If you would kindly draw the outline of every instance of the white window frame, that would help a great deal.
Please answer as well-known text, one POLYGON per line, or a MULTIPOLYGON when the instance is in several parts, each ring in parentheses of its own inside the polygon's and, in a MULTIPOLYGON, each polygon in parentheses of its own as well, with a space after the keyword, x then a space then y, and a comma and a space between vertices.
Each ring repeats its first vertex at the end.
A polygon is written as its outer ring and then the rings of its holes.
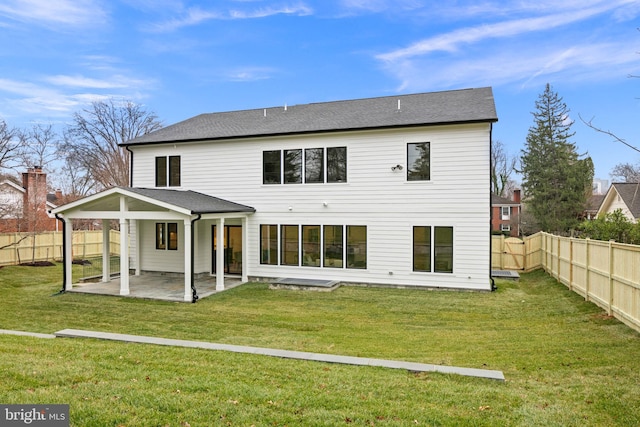
POLYGON ((509 220, 511 216, 510 213, 511 210, 509 206, 502 206, 501 209, 501 219, 504 220, 509 220), (505 212, 505 208, 506 210, 506 215, 505 212))

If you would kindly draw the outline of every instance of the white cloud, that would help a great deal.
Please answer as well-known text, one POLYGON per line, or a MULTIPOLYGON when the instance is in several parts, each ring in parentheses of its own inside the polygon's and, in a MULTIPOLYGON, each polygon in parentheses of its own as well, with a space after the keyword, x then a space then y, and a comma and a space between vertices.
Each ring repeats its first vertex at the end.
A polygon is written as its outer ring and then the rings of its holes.
POLYGON ((50 83, 55 85, 62 86, 84 88, 105 89, 126 88, 139 86, 146 83, 137 79, 133 79, 120 75, 116 75, 112 76, 108 79, 99 79, 91 78, 79 75, 58 75, 47 77, 45 80, 50 83))
POLYGON ((250 19, 265 18, 271 16, 284 14, 285 15, 307 16, 313 13, 312 9, 304 4, 300 3, 292 6, 287 5, 281 6, 272 6, 247 10, 235 9, 224 11, 210 10, 206 10, 199 8, 190 8, 180 17, 161 23, 156 24, 149 27, 150 31, 163 32, 167 32, 176 30, 185 27, 198 25, 211 20, 231 20, 250 19))
POLYGON ((4 16, 10 19, 22 22, 35 23, 50 27, 55 26, 59 28, 64 28, 64 26, 94 26, 106 20, 107 14, 97 1, 93 0, 5 0, 0 5, 0 15, 4 16))
MULTIPOLYGON (((557 13, 549 14, 552 4, 543 0, 539 3, 525 2, 504 6, 508 11, 510 7, 525 10, 532 16, 494 23, 457 29, 430 37, 395 50, 376 55, 384 69, 400 81, 400 90, 426 90, 467 86, 513 84, 523 87, 560 78, 570 81, 591 81, 621 78, 632 72, 639 59, 632 34, 626 39, 613 35, 620 32, 617 21, 620 11, 625 10, 630 14, 628 5, 637 1, 625 0, 604 3, 598 0, 582 3, 568 2, 576 10, 569 10, 564 2, 557 5, 557 13), (533 11, 537 8, 546 14, 538 17, 533 11), (596 17, 599 23, 594 27, 596 17)), ((493 3, 484 3, 477 6, 487 8, 493 7, 493 3)))
POLYGON ((276 71, 274 68, 268 67, 242 67, 233 70, 227 73, 226 78, 227 80, 237 82, 242 82, 263 80, 270 79, 276 71))
POLYGON ((423 55, 433 52, 439 51, 452 52, 457 50, 461 45, 475 43, 489 39, 510 37, 526 33, 549 30, 557 27, 586 19, 602 12, 602 8, 592 8, 587 10, 567 12, 561 14, 532 18, 521 19, 460 29, 423 40, 406 47, 376 56, 378 60, 391 61, 423 55))
POLYGON ((491 54, 472 57, 456 58, 422 58, 400 61, 394 64, 393 74, 401 81, 399 91, 418 91, 451 88, 487 86, 512 85, 523 88, 554 81, 589 82, 616 79, 624 79, 637 65, 638 58, 631 49, 631 44, 624 46, 609 43, 578 45, 567 47, 549 45, 523 49, 507 49, 491 54))
POLYGON ((34 82, 23 81, 12 79, 0 79, 0 92, 5 94, 0 100, 0 104, 4 110, 11 111, 15 114, 22 113, 44 116, 64 117, 92 102, 112 98, 124 98, 134 100, 139 100, 145 96, 139 92, 141 88, 152 86, 154 82, 136 79, 120 75, 114 75, 106 79, 89 78, 81 75, 57 75, 55 76, 46 76, 34 82))
POLYGON ((379 12, 387 10, 411 10, 420 8, 423 6, 423 2, 416 0, 341 0, 341 6, 347 9, 374 12, 379 12))

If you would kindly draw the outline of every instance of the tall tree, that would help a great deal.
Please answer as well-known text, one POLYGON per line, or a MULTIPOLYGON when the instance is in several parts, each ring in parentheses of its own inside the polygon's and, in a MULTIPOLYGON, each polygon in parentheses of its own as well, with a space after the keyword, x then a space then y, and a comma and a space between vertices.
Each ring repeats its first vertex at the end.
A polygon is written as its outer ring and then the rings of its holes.
POLYGON ((49 173, 55 172, 52 167, 53 163, 59 159, 59 156, 56 147, 58 143, 58 135, 51 124, 46 125, 36 124, 30 130, 19 132, 19 138, 22 148, 20 155, 23 165, 30 168, 39 167, 47 169, 49 173))
POLYGON ((99 190, 116 186, 129 186, 129 152, 119 144, 161 128, 162 126, 155 114, 132 102, 128 101, 120 102, 111 99, 92 103, 90 107, 74 114, 73 121, 65 133, 64 143, 59 147, 66 157, 73 156, 75 165, 84 169, 95 183, 95 188, 99 190))
POLYGON ((610 174, 614 182, 636 183, 640 182, 640 164, 634 165, 630 163, 618 163, 612 170, 610 174))
POLYGON ((578 217, 583 211, 592 187, 594 169, 591 157, 578 155, 576 145, 570 141, 574 134, 571 130, 572 122, 569 116, 570 111, 559 95, 548 85, 535 103, 536 111, 532 112, 534 124, 529 130, 521 158, 521 171, 523 178, 523 187, 527 200, 527 208, 544 231, 562 233, 566 232, 577 224, 578 217))
POLYGON ((502 197, 505 197, 511 182, 511 174, 515 171, 516 167, 517 158, 509 154, 501 141, 497 140, 492 141, 491 154, 491 189, 492 193, 502 197))

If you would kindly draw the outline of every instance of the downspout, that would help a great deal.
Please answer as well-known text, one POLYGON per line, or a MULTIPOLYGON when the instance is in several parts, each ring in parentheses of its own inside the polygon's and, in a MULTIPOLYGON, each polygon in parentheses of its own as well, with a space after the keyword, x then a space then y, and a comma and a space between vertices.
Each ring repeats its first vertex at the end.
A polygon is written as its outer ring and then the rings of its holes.
POLYGON ((192 303, 196 303, 199 298, 196 291, 195 282, 195 269, 194 271, 195 263, 194 257, 195 241, 195 222, 201 219, 201 214, 197 214, 197 217, 191 220, 191 275, 190 282, 191 280, 192 299, 192 303))
POLYGON ((57 214, 54 215, 58 221, 62 222, 62 232, 63 242, 62 246, 63 258, 63 281, 62 288, 56 295, 65 293, 65 286, 67 277, 66 272, 66 231, 67 233, 66 226, 66 221, 57 214))
POLYGON ((125 145, 124 147, 130 154, 130 167, 129 171, 130 173, 129 186, 132 187, 133 187, 133 152, 130 150, 128 145, 125 145))
MULTIPOLYGON (((492 220, 493 212, 491 200, 491 191, 490 189, 489 198, 489 210, 490 214, 489 233, 489 270, 489 275, 491 283, 491 290, 492 292, 497 290, 497 285, 496 287, 495 280, 491 274, 492 268, 492 255, 493 251, 492 224, 492 220)), ((490 157, 489 184, 491 190, 491 178, 492 146, 492 140, 493 123, 490 123, 490 157)))

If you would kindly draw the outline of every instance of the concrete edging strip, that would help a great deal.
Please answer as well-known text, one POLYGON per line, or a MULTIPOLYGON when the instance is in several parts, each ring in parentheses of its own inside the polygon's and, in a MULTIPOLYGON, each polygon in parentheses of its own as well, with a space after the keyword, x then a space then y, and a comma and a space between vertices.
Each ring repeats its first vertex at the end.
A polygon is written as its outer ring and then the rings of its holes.
POLYGON ((214 343, 133 335, 70 329, 65 329, 54 333, 57 338, 90 338, 107 340, 181 347, 217 350, 303 360, 364 366, 371 366, 405 370, 419 372, 434 372, 476 377, 504 381, 505 377, 502 371, 446 366, 420 363, 367 358, 285 350, 214 343))
POLYGON ((28 336, 32 337, 41 338, 51 339, 56 338, 56 335, 50 334, 37 333, 21 331, 11 330, 6 330, 0 329, 0 334, 11 335, 24 336, 28 336))

